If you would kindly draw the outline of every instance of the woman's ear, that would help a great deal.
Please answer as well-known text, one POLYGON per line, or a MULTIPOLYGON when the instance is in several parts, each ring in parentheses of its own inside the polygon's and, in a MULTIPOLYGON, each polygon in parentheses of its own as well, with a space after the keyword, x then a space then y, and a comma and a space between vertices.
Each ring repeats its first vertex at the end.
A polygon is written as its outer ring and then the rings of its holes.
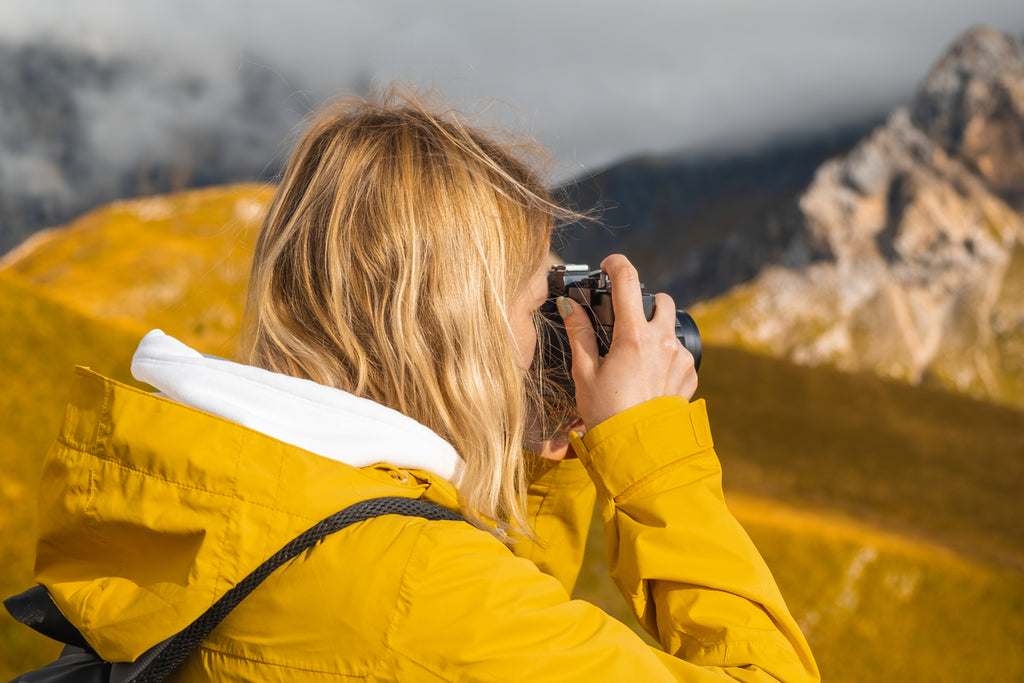
POLYGON ((559 460, 575 458, 576 456, 570 445, 569 436, 571 432, 584 433, 585 427, 580 419, 569 424, 565 425, 550 439, 540 442, 538 451, 534 451, 539 455, 545 458, 553 460, 559 460))

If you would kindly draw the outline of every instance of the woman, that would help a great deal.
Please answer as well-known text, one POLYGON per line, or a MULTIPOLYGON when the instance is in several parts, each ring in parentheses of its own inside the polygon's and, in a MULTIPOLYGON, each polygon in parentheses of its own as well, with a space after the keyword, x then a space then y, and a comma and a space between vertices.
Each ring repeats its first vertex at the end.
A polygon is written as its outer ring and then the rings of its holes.
POLYGON ((544 444, 538 430, 535 355, 537 309, 546 298, 545 263, 553 224, 566 216, 515 152, 447 114, 434 113, 414 99, 351 101, 321 113, 299 141, 267 216, 256 247, 247 312, 245 365, 203 356, 155 330, 143 340, 132 366, 136 377, 160 389, 162 396, 140 392, 78 368, 64 426, 45 466, 37 577, 94 648, 109 661, 130 661, 186 625, 269 555, 311 524, 359 500, 380 496, 418 497, 459 511, 474 524, 384 515, 338 532, 271 576, 235 610, 173 676, 181 681, 446 680, 818 680, 814 661, 760 556, 725 507, 703 401, 689 403, 697 382, 692 358, 674 337, 673 301, 659 293, 653 320, 643 317, 637 272, 621 254, 602 262, 612 281, 616 324, 610 352, 600 359, 587 315, 568 301, 559 300, 572 348, 579 416, 587 432, 544 444), (663 646, 655 649, 595 606, 570 599, 595 494, 602 512, 612 575, 642 624, 663 646), (542 462, 525 445, 554 459, 542 462))

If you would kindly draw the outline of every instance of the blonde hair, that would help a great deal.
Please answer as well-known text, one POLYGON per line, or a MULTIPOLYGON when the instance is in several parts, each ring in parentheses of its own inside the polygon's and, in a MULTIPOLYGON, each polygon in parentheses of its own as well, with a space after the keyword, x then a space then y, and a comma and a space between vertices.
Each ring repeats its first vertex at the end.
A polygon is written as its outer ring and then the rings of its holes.
POLYGON ((421 98, 390 91, 374 99, 350 99, 320 112, 299 140, 269 209, 257 243, 251 276, 243 347, 247 362, 273 371, 308 379, 377 401, 419 421, 450 442, 465 462, 458 486, 465 514, 484 528, 498 524, 529 532, 524 513, 523 425, 530 411, 526 376, 505 313, 546 257, 554 222, 568 214, 553 202, 536 174, 516 155, 514 146, 500 144, 462 122, 459 114, 432 112, 421 98))

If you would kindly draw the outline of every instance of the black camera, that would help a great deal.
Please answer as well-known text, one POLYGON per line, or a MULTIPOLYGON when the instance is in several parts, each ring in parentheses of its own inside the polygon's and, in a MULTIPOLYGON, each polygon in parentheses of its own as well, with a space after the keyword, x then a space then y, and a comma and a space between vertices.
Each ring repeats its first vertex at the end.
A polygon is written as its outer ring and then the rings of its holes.
MULTIPOLYGON (((567 334, 555 303, 556 298, 563 295, 581 306, 587 313, 595 330, 599 353, 602 357, 608 352, 613 335, 614 315, 608 275, 600 270, 591 271, 587 265, 554 265, 548 272, 548 299, 540 310, 544 319, 541 332, 540 348, 545 376, 542 390, 549 408, 556 411, 573 406, 575 391, 571 373, 571 354, 567 334)), ((698 328, 692 317, 684 311, 676 310, 675 332, 678 339, 694 358, 695 368, 699 369, 702 349, 698 328)), ((654 314, 655 296, 642 291, 642 301, 646 318, 650 321, 654 314)))

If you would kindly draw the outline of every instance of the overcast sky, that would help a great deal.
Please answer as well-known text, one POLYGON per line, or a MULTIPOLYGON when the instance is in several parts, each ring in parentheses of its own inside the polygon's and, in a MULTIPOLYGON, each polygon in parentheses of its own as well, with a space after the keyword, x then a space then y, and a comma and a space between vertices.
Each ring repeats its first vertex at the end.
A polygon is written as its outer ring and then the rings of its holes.
MULTIPOLYGON (((371 81, 377 83, 399 78, 435 89, 457 105, 474 110, 493 98, 507 102, 516 113, 518 128, 534 135, 554 153, 557 179, 594 169, 625 156, 650 151, 692 151, 748 146, 774 136, 809 128, 822 129, 884 111, 910 98, 917 83, 954 38, 973 24, 984 23, 1019 36, 1024 33, 1024 0, 867 0, 831 3, 827 0, 534 0, 457 2, 453 0, 292 0, 288 3, 251 0, 0 0, 0 38, 17 41, 42 35, 103 55, 139 53, 161 62, 166 69, 184 68, 226 78, 242 67, 267 68, 294 88, 295 103, 315 102, 371 81)), ((508 110, 497 106, 499 120, 510 121, 508 110)))

